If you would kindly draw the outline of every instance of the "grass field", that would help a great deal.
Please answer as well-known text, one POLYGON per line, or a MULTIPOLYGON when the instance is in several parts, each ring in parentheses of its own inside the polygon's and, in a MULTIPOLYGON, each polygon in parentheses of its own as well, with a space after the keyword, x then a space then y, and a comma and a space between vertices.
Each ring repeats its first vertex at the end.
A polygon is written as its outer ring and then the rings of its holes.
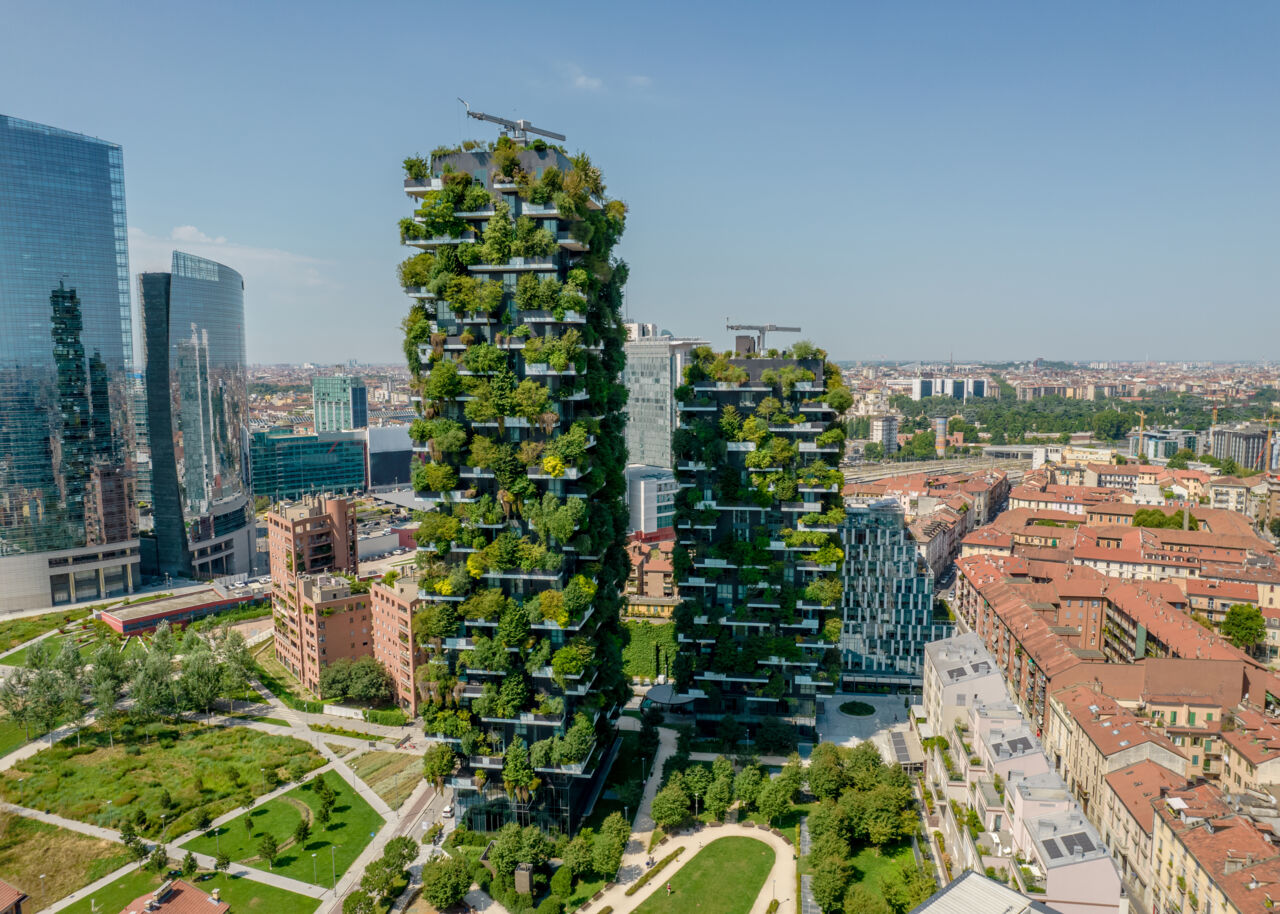
POLYGON ((130 857, 121 845, 0 811, 0 879, 19 887, 31 896, 25 909, 36 912, 128 863, 130 857))
MULTIPOLYGON (((75 637, 82 641, 79 651, 82 660, 89 662, 94 654, 104 642, 110 643, 119 648, 122 641, 104 625, 94 623, 92 627, 84 631, 52 636, 48 641, 55 654, 61 650, 62 642, 71 637, 75 637)), ((30 649, 29 645, 3 658, 3 664, 11 666, 25 666, 30 649)), ((124 648, 124 657, 129 658, 143 654, 145 650, 138 638, 130 638, 124 648)))
MULTIPOLYGON (((216 888, 220 890, 221 900, 229 903, 234 914, 311 914, 321 905, 321 900, 293 893, 241 877, 204 873, 196 877, 195 886, 209 895, 216 888)), ((124 909, 131 901, 157 888, 163 879, 149 870, 135 870, 90 896, 64 909, 69 914, 93 914, 92 901, 97 903, 96 914, 113 914, 124 909)))
POLYGON ((354 772, 393 809, 397 809, 402 805, 422 779, 421 770, 421 757, 398 752, 370 751, 358 756, 349 763, 354 772))
POLYGON ((70 739, 22 760, 0 776, 0 795, 9 802, 26 801, 69 818, 114 829, 140 809, 148 816, 137 828, 143 836, 158 837, 164 812, 168 836, 195 828, 195 811, 203 807, 213 819, 265 791, 263 768, 274 770, 283 780, 293 759, 301 759, 309 770, 322 764, 322 758, 309 745, 290 737, 270 735, 247 727, 207 727, 185 724, 155 724, 129 735, 124 726, 114 730, 114 748, 107 733, 97 728, 84 729, 80 748, 70 739))
POLYGON ((864 847, 851 861, 859 876, 859 881, 869 885, 876 892, 880 891, 882 879, 891 871, 900 867, 911 867, 916 862, 909 842, 898 846, 884 847, 879 854, 874 847, 864 847))
POLYGON ((327 886, 331 883, 334 862, 339 879, 383 824, 383 819, 335 772, 330 771, 322 775, 335 792, 336 800, 329 825, 321 829, 314 820, 314 812, 319 806, 319 799, 310 781, 226 824, 186 843, 183 848, 214 856, 219 847, 234 860, 262 869, 269 869, 266 861, 258 860, 258 845, 264 834, 271 833, 282 847, 291 839, 304 811, 312 823, 312 833, 303 846, 291 845, 281 851, 271 870, 305 882, 327 886), (313 863, 312 854, 318 855, 313 863))
POLYGON ((338 757, 341 758, 354 751, 353 747, 345 745, 328 742, 325 742, 325 746, 338 757))
MULTIPOLYGON (((0 622, 0 652, 8 650, 47 632, 87 617, 90 611, 87 608, 62 612, 57 612, 0 622)), ((14 665, 11 660, 5 659, 7 664, 14 665)))
POLYGON ((659 674, 655 659, 655 647, 660 649, 664 666, 668 659, 674 659, 676 653, 675 624, 670 622, 658 624, 642 621, 626 621, 622 624, 631 637, 623 652, 624 672, 628 677, 653 678, 659 674))
POLYGON ((323 713, 323 703, 316 701, 302 687, 295 678, 275 657, 273 641, 269 639, 252 651, 252 657, 257 667, 253 674, 262 685, 288 706, 294 709, 314 713, 323 713))
POLYGON ((668 880, 654 879, 654 892, 635 910, 635 914, 682 914, 693 911, 703 914, 749 914, 755 900, 764 885, 776 857, 773 849, 763 842, 748 837, 726 837, 711 842, 668 880), (669 897, 664 889, 669 881, 674 892, 669 897))

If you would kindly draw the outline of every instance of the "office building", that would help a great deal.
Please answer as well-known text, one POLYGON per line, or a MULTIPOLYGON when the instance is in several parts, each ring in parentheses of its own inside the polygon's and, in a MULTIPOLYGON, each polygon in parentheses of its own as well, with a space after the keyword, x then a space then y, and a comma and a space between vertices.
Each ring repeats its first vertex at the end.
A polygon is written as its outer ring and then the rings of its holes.
MULTIPOLYGON (((629 463, 668 468, 672 466, 671 439, 676 417, 675 391, 683 382, 683 372, 693 348, 707 345, 705 341, 693 339, 680 339, 665 335, 642 335, 628 341, 625 346, 626 362, 622 375, 628 394, 626 440, 629 463)), ((653 325, 634 325, 641 329, 652 329, 653 325)))
POLYGON ((838 468, 844 437, 834 410, 825 403, 824 358, 723 358, 701 349, 690 366, 689 382, 679 405, 679 426, 672 442, 681 497, 677 498, 675 572, 683 603, 675 615, 681 653, 675 674, 678 690, 693 697, 696 722, 704 732, 716 733, 726 717, 745 727, 766 753, 815 734, 819 701, 834 690, 841 675, 838 653, 831 649, 841 631, 840 525, 845 517, 840 491, 843 478, 838 468))
MULTIPOLYGON (((395 662, 422 694, 427 735, 454 743, 461 760, 451 783, 459 818, 477 829, 492 830, 512 821, 572 833, 595 795, 616 736, 613 721, 627 692, 619 657, 607 647, 619 629, 618 612, 627 576, 623 361, 620 306, 623 271, 611 269, 610 251, 624 229, 625 206, 606 198, 597 168, 536 141, 526 148, 503 136, 493 150, 441 152, 427 162, 411 160, 405 190, 423 205, 400 225, 410 256, 401 266, 401 282, 413 301, 403 328, 420 416, 411 429, 417 448, 412 484, 425 515, 417 532, 423 566, 417 591, 424 604, 410 633, 422 662, 402 654, 395 662)), ((378 636, 401 637, 393 596, 387 593, 378 636)))
POLYGON ((891 499, 850 507, 839 531, 844 557, 842 566, 843 592, 841 598, 842 625, 839 639, 845 691, 867 689, 917 692, 921 686, 925 644, 951 636, 952 625, 944 619, 934 618, 933 573, 919 560, 898 502, 891 499))
POLYGON ((891 414, 872 417, 870 424, 871 441, 882 445, 886 457, 898 452, 898 437, 899 417, 891 414))
POLYGON ((675 497, 679 490, 673 471, 667 467, 629 466, 626 471, 627 499, 630 517, 628 534, 639 534, 642 539, 659 539, 673 536, 675 508, 675 497))
POLYGON ((296 434, 289 428, 274 428, 250 433, 250 472, 253 496, 266 497, 274 501, 300 498, 306 495, 324 492, 350 494, 364 491, 367 484, 365 473, 365 444, 363 432, 355 431, 318 434, 296 434))
POLYGON ((314 430, 318 433, 359 429, 368 427, 368 401, 367 388, 361 379, 349 376, 340 375, 329 377, 317 377, 312 380, 314 430))
POLYGON ((243 296, 245 287, 240 274, 224 265, 175 250, 170 273, 141 273, 138 284, 144 349, 146 425, 149 447, 155 558, 144 563, 158 575, 205 578, 251 572, 254 548, 251 504, 244 472, 243 437, 248 415, 243 296))
POLYGON ((133 359, 122 151, 118 145, 55 128, 0 115, 0 314, 5 322, 0 337, 0 582, 0 609, 25 609, 128 594, 138 583, 139 551, 133 469, 129 371, 133 359))
POLYGON ((1198 435, 1194 430, 1176 429, 1148 428, 1138 432, 1131 433, 1128 437, 1128 456, 1147 460, 1161 460, 1171 458, 1180 450, 1186 448, 1195 452, 1198 447, 1198 435))
POLYGON ((988 381, 984 378, 953 378, 938 377, 934 378, 915 378, 910 380, 911 399, 915 401, 931 397, 949 397, 964 401, 975 398, 986 398, 988 390, 988 381))

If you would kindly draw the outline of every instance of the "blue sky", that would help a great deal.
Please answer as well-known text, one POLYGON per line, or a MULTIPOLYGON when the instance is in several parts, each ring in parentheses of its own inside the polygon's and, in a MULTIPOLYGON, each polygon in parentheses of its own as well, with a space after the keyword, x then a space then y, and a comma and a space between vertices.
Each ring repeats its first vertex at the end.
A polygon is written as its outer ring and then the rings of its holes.
POLYGON ((124 145, 133 271, 166 267, 173 246, 218 259, 246 274, 249 354, 254 361, 399 361, 398 323, 407 307, 395 284, 396 221, 412 209, 400 189, 403 156, 493 131, 461 116, 460 95, 481 111, 522 117, 567 135, 570 150, 587 149, 631 212, 620 254, 631 264, 630 316, 725 344, 724 321, 795 323, 838 358, 1279 358, 1280 119, 1280 5, 1272 3, 703 3, 587 4, 285 3, 5 2, 2 8, 7 35, 0 61, 0 111, 113 140, 124 145))

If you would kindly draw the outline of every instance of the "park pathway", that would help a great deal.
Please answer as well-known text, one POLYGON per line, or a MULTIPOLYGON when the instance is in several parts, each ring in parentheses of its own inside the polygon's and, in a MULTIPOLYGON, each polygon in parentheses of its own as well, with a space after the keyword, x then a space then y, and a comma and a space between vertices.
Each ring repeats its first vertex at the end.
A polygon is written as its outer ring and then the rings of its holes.
POLYGON ((645 869, 641 859, 638 873, 619 873, 619 882, 603 892, 602 896, 579 909, 586 914, 612 906, 612 914, 629 914, 655 891, 662 890, 670 879, 704 847, 714 841, 728 837, 746 837, 761 841, 774 849, 774 863, 751 909, 749 914, 765 914, 776 893, 779 903, 777 914, 797 914, 795 897, 796 861, 794 848, 790 842, 769 830, 745 824, 702 827, 670 837, 654 851, 654 858, 662 859, 679 848, 685 848, 683 853, 642 889, 630 897, 624 893, 645 869))

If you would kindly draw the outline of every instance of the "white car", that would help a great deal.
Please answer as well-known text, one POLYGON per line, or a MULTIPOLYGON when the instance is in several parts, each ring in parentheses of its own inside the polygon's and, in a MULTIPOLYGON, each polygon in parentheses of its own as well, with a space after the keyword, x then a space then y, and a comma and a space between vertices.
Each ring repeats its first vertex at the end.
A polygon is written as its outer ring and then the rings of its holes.
POLYGON ((448 805, 443 809, 441 814, 442 818, 448 819, 453 818, 454 814, 454 809, 452 805, 448 805))

